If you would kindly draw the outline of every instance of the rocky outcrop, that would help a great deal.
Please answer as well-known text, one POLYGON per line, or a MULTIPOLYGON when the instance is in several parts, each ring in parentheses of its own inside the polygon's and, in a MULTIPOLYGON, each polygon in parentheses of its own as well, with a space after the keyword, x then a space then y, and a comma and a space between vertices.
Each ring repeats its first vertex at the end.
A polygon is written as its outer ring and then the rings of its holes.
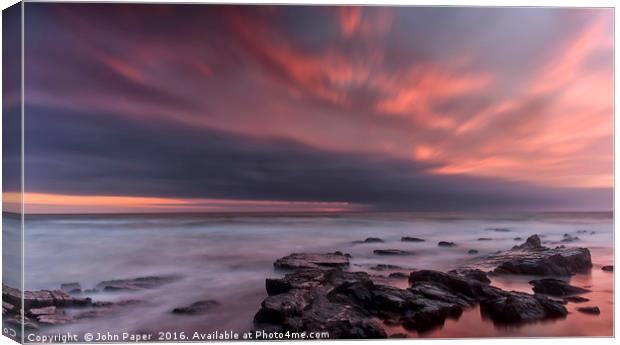
POLYGON ((279 259, 274 262, 274 267, 279 269, 290 270, 305 268, 343 268, 349 266, 349 261, 350 255, 339 252, 335 252, 333 253, 316 254, 314 253, 294 253, 279 259))
MULTIPOLYGON (((60 307, 76 307, 89 305, 91 302, 91 298, 81 298, 71 296, 60 290, 41 290, 37 291, 25 291, 23 294, 24 309, 27 310, 31 308, 39 308, 51 306, 60 307)), ((21 306, 17 309, 21 309, 22 294, 20 290, 8 286, 3 284, 2 291, 2 300, 14 306, 21 306)))
POLYGON ((402 289, 378 283, 366 272, 348 272, 341 268, 303 267, 289 273, 282 278, 268 279, 266 285, 268 296, 262 303, 254 319, 256 329, 287 331, 328 331, 332 338, 383 338, 388 337, 381 323, 399 325, 408 330, 425 331, 442 325, 447 318, 458 318, 465 308, 484 303, 483 314, 494 320, 505 322, 531 321, 564 316, 567 312, 561 302, 551 300, 543 296, 504 291, 490 285, 485 273, 479 270, 457 270, 447 273, 429 270, 413 271, 409 276, 410 288, 402 289))
POLYGON ((562 280, 549 278, 544 279, 534 280, 529 282, 533 287, 533 291, 536 293, 540 293, 555 296, 561 297, 585 293, 591 291, 586 289, 574 286, 573 286, 562 280))
POLYGON ((526 240, 522 245, 515 246, 510 250, 494 254, 486 257, 479 264, 486 266, 495 266, 494 273, 505 274, 540 275, 568 276, 578 273, 583 273, 589 271, 592 266, 590 251, 586 248, 569 248, 562 246, 551 248, 542 246, 539 236, 533 235, 526 240))

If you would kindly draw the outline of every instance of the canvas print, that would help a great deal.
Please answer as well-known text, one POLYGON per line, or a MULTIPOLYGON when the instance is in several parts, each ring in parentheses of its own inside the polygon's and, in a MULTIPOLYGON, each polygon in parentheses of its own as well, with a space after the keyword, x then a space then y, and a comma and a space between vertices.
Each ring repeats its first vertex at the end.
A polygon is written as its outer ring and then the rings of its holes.
POLYGON ((4 64, 3 123, 3 334, 24 343, 179 341, 613 336, 613 8, 239 5, 25 2, 3 11, 4 64))

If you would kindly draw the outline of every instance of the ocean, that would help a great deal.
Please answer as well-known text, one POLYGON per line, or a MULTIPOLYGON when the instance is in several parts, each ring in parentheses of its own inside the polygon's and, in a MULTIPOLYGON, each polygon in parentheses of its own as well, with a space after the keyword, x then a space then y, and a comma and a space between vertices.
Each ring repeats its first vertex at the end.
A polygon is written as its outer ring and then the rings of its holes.
MULTIPOLYGON (((272 268, 276 259, 294 252, 324 252, 341 251, 352 255, 350 269, 385 275, 369 268, 378 264, 393 264, 412 270, 421 269, 449 270, 482 256, 520 244, 530 235, 539 234, 547 246, 556 246, 566 233, 579 236, 579 240, 564 245, 590 248, 594 266, 591 273, 572 276, 571 284, 589 288, 593 292, 583 295, 600 308, 602 315, 594 316, 578 313, 570 303, 567 307, 570 313, 565 319, 517 326, 499 326, 481 316, 477 308, 468 309, 458 320, 448 320, 443 327, 421 334, 410 332, 411 337, 502 337, 613 335, 613 273, 601 271, 601 265, 613 265, 613 216, 611 212, 591 213, 468 214, 452 213, 354 213, 332 214, 239 214, 57 215, 31 215, 26 217, 24 286, 27 290, 58 289, 61 283, 79 282, 84 290, 93 288, 99 281, 150 276, 179 276, 179 280, 156 289, 124 293, 95 293, 87 295, 95 300, 142 299, 144 304, 127 308, 114 315, 51 328, 45 332, 92 332, 109 330, 153 332, 160 331, 245 331, 252 328, 252 319, 266 295, 265 278, 282 276, 272 268), (217 309, 203 315, 183 316, 171 313, 172 309, 206 299, 219 301, 217 309), (373 254, 373 249, 400 249, 414 252, 409 256, 380 256, 373 254), (384 243, 353 243, 368 237, 380 237, 384 243), (423 238, 425 242, 401 242, 403 236, 423 238), (437 247, 439 240, 457 243, 454 247, 437 247), (470 249, 478 250, 478 255, 467 254, 470 249), (510 231, 495 231, 498 227, 510 231)), ((491 284, 505 289, 532 292, 528 282, 533 277, 493 276, 491 284)), ((10 244, 11 232, 18 228, 15 220, 5 217, 5 255, 16 255, 10 244)), ((20 281, 16 272, 4 272, 5 284, 16 284, 20 281)), ((406 287, 404 280, 392 282, 395 286, 406 287)), ((401 328, 390 332, 403 332, 401 328)))

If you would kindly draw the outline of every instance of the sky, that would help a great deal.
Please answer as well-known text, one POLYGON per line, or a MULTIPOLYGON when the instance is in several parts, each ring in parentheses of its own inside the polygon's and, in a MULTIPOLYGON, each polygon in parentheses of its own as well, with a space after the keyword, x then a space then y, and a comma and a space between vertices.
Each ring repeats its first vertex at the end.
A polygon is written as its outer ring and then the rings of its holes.
MULTIPOLYGON (((249 6, 27 3, 25 9, 25 211, 34 213, 264 211, 426 211, 611 210, 613 181, 613 9, 428 7, 249 6)), ((17 189, 9 190, 8 198, 18 199, 17 189)))

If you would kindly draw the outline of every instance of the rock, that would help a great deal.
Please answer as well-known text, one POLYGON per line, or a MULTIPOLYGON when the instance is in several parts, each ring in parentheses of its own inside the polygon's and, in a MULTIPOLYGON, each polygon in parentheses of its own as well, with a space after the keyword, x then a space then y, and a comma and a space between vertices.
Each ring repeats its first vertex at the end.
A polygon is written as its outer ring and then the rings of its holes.
POLYGON ((412 255, 412 253, 411 252, 397 249, 377 249, 372 252, 376 255, 412 255))
POLYGON ((274 267, 279 269, 294 270, 304 268, 321 268, 325 269, 334 268, 341 268, 349 266, 349 257, 351 256, 338 252, 333 253, 317 254, 294 253, 279 259, 274 262, 274 267))
POLYGON ((533 291, 536 293, 540 293, 560 297, 565 296, 585 293, 591 291, 582 288, 570 285, 566 282, 562 280, 555 279, 549 278, 544 278, 546 279, 533 280, 529 282, 533 287, 533 291))
POLYGON ((178 279, 178 277, 174 276, 156 277, 158 276, 149 276, 147 277, 142 277, 130 279, 124 279, 103 281, 96 286, 96 289, 108 292, 119 291, 134 291, 148 289, 153 289, 165 284, 170 283, 178 279))
POLYGON ((475 249, 471 249, 466 253, 471 254, 478 254, 479 252, 479 251, 475 249))
POLYGON ((604 271, 611 272, 613 272, 614 268, 614 266, 612 265, 607 265, 600 268, 604 271))
POLYGON ((482 283, 486 284, 490 284, 491 282, 487 276, 485 272, 478 269, 455 269, 457 270, 452 270, 448 272, 448 273, 469 279, 475 280, 482 283))
POLYGON ((477 239, 479 241, 490 241, 494 239, 486 237, 482 237, 477 239))
POLYGON ((401 241, 406 242, 425 242, 425 240, 420 238, 412 237, 404 236, 406 237, 401 237, 401 241))
POLYGON ((52 315, 56 313, 57 309, 55 306, 47 306, 49 307, 37 308, 33 308, 29 310, 27 314, 30 316, 36 317, 42 315, 52 315))
MULTIPOLYGON (((89 305, 91 302, 91 298, 81 298, 73 297, 62 291, 58 290, 40 290, 38 291, 25 291, 23 295, 24 309, 37 308, 50 306, 63 307, 76 307, 89 305)), ((22 294, 19 290, 3 284, 2 293, 2 300, 14 306, 21 306, 22 294)))
POLYGON ((2 315, 15 314, 17 313, 18 309, 13 305, 9 303, 3 301, 2 304, 2 315))
POLYGON ((596 306, 591 306, 587 307, 580 307, 576 310, 582 313, 594 315, 599 315, 600 313, 600 309, 596 306))
POLYGON ((453 247, 457 245, 453 242, 441 241, 439 243, 438 241, 438 246, 441 247, 453 247))
POLYGON ((562 239, 561 242, 572 242, 580 240, 580 238, 576 236, 573 236, 569 234, 564 234, 562 239))
POLYGON ((173 308, 172 313, 177 314, 187 314, 191 315, 200 314, 211 311, 211 310, 219 305, 218 301, 212 300, 205 300, 201 301, 195 302, 188 306, 182 307, 173 308))
POLYGON ((588 233, 588 230, 579 230, 575 232, 578 234, 584 234, 588 233))
POLYGON ((372 270, 381 271, 399 269, 403 269, 403 267, 395 265, 387 264, 378 264, 369 268, 372 270))
POLYGON ((29 310, 28 314, 36 319, 38 323, 48 325, 56 325, 63 324, 75 321, 73 317, 66 315, 64 311, 60 310, 53 306, 48 307, 40 308, 33 308, 29 310))
POLYGON ((61 284, 60 289, 62 291, 71 294, 78 294, 82 292, 80 284, 76 282, 72 282, 74 283, 65 283, 61 284))
POLYGON ((388 275, 389 278, 396 279, 407 279, 408 277, 408 275, 404 273, 400 272, 393 272, 388 275))
POLYGON ((494 273, 507 274, 569 276, 578 273, 584 273, 589 271, 592 266, 590 251, 586 248, 567 248, 562 246, 554 248, 549 248, 542 246, 539 236, 533 235, 527 239, 525 243, 521 245, 515 246, 509 251, 500 252, 485 258, 479 264, 486 266, 495 266, 494 273))
POLYGON ((356 241, 352 242, 355 244, 370 243, 382 243, 385 241, 379 238, 373 237, 369 237, 362 241, 356 241))
POLYGON ((389 338, 408 338, 408 335, 404 333, 396 333, 389 335, 389 338))
POLYGON ((589 299, 584 297, 578 296, 570 296, 563 299, 567 302, 580 303, 591 301, 589 299))
POLYGON ((503 232, 510 232, 511 230, 507 228, 488 228, 484 230, 488 231, 503 232))
POLYGON ((517 241, 522 241, 522 238, 520 237, 515 237, 514 240, 517 241))
POLYGON ((593 235, 597 233, 595 231, 591 231, 590 234, 591 235, 593 235))
POLYGON ((517 323, 530 322, 547 319, 563 317, 567 315, 567 310, 560 302, 554 301, 543 296, 526 294, 517 292, 503 292, 498 298, 483 299, 480 303, 481 313, 497 323, 517 323))

